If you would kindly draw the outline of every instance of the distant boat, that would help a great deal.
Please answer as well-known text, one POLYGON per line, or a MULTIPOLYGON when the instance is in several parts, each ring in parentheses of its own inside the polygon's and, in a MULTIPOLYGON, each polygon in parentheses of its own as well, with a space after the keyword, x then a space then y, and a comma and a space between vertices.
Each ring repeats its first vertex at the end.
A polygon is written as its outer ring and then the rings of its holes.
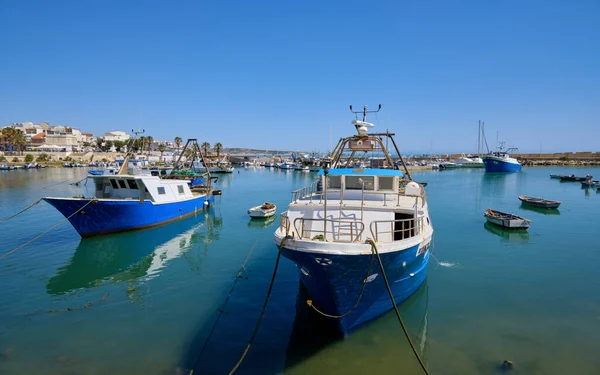
POLYGON ((525 196, 519 196, 518 198, 524 203, 533 206, 545 208, 558 208, 562 202, 558 201, 547 200, 540 198, 536 198, 525 196))
POLYGON ((593 181, 585 181, 581 182, 582 186, 583 187, 587 188, 596 186, 600 185, 600 181, 596 180, 591 180, 593 181))
POLYGON ((502 227, 511 229, 528 228, 530 224, 530 220, 516 215, 511 213, 506 213, 488 208, 484 214, 488 222, 502 227))
POLYGON ((481 157, 462 154, 461 157, 454 159, 454 162, 458 167, 463 168, 483 168, 484 166, 483 160, 480 158, 481 157))
POLYGON ((562 181, 576 182, 585 181, 586 179, 586 177, 579 177, 572 174, 573 175, 569 175, 561 176, 560 179, 562 181))
POLYGON ((253 207, 248 210, 248 214, 253 218, 266 218, 274 215, 276 211, 276 205, 272 203, 268 202, 265 202, 261 205, 253 207))
POLYGON ((550 173, 550 178, 553 179, 559 179, 565 175, 551 174, 550 173))
POLYGON ((511 150, 517 150, 512 148, 504 150, 504 142, 501 142, 499 146, 497 151, 491 152, 487 155, 484 155, 482 158, 486 172, 519 172, 522 168, 521 164, 519 163, 517 159, 510 157, 509 152, 511 150))

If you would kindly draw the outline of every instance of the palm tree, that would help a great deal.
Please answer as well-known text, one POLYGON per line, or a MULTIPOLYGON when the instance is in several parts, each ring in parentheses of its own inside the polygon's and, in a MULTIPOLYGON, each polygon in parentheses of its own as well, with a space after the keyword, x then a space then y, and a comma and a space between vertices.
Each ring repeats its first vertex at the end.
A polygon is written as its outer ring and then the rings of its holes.
POLYGON ((174 142, 176 144, 177 148, 177 152, 179 155, 179 149, 182 142, 182 138, 180 137, 175 137, 174 142))
POLYGON ((139 139, 139 150, 142 154, 144 150, 144 146, 146 141, 146 137, 144 136, 140 136, 139 139))
POLYGON ((220 142, 216 142, 218 143, 215 143, 214 148, 217 155, 217 159, 219 156, 219 155, 223 148, 222 144, 220 142))
POLYGON ((163 159, 162 159, 164 151, 166 150, 166 146, 162 143, 158 145, 158 151, 160 151, 160 158, 159 160, 161 163, 163 159))
POLYGON ((21 131, 15 130, 13 138, 13 142, 17 147, 20 152, 21 156, 23 153, 23 148, 27 141, 25 134, 21 131))
POLYGON ((147 150, 149 154, 151 150, 151 146, 154 141, 153 137, 152 136, 148 136, 146 137, 147 145, 147 150))
POLYGON ((201 147, 204 151, 205 156, 209 155, 208 154, 208 149, 210 149, 210 144, 207 142, 203 142, 201 146, 201 147))

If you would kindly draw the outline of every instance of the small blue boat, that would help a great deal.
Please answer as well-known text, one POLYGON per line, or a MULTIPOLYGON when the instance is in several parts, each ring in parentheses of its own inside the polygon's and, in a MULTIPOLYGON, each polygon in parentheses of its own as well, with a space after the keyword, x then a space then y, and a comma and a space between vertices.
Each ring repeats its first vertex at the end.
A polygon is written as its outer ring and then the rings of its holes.
POLYGON ((299 270, 300 278, 310 298, 305 303, 329 318, 334 327, 345 336, 365 323, 392 309, 393 305, 375 251, 379 254, 395 303, 400 304, 418 290, 425 280, 433 229, 429 216, 424 188, 413 180, 405 165, 395 165, 385 146, 385 140, 390 139, 396 153, 401 155, 391 133, 367 134, 367 128, 374 125, 366 122, 366 105, 361 120, 352 121, 359 134, 341 139, 333 153, 331 167, 319 171, 319 180, 309 187, 295 191, 287 211, 281 214, 280 226, 274 233, 275 243, 281 246, 282 255, 295 263, 299 270), (351 167, 355 153, 369 151, 385 155, 387 169, 351 167))
POLYGON ((509 151, 517 149, 511 148, 503 151, 504 142, 501 142, 500 146, 499 146, 497 151, 491 152, 487 155, 481 156, 484 164, 485 172, 517 172, 522 170, 522 166, 517 159, 510 157, 509 151))

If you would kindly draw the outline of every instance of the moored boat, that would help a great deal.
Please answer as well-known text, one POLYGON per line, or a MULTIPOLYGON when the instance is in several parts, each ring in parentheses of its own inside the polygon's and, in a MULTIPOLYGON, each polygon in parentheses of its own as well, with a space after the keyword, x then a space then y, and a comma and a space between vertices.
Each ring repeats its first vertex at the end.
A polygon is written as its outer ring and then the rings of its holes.
POLYGON ((454 164, 461 168, 483 168, 484 166, 483 160, 480 157, 476 156, 462 154, 461 157, 454 159, 454 164))
POLYGON ((580 177, 573 174, 572 175, 568 175, 562 176, 560 178, 561 181, 575 182, 579 182, 587 180, 586 179, 586 177, 580 177))
POLYGON ((273 216, 276 212, 276 205, 272 203, 268 202, 265 202, 261 205, 260 205, 253 207, 248 210, 248 214, 253 218, 265 218, 273 216))
POLYGON ((511 148, 504 150, 504 142, 501 142, 499 146, 497 151, 491 152, 487 155, 484 155, 482 158, 486 172, 519 172, 522 168, 521 164, 519 163, 517 159, 510 157, 509 151, 517 149, 511 148))
POLYGON ((129 154, 116 175, 103 174, 99 175, 87 175, 88 183, 83 184, 83 195, 72 197, 44 197, 45 201, 53 206, 66 217, 81 236, 85 237, 150 227, 177 220, 201 211, 214 201, 212 191, 210 174, 206 180, 204 189, 191 189, 186 180, 170 179, 162 179, 158 176, 143 174, 127 174, 129 154))
POLYGON ((328 319, 344 335, 391 309, 393 305, 385 285, 388 281, 395 301, 398 305, 412 295, 424 283, 433 233, 424 188, 413 180, 403 161, 401 168, 395 165, 385 145, 387 139, 391 140, 398 157, 403 160, 391 133, 366 133, 371 124, 366 122, 367 106, 361 112, 364 119, 352 121, 359 134, 340 139, 330 160, 318 174, 320 180, 308 187, 294 191, 287 211, 281 214, 280 227, 274 232, 274 241, 281 247, 282 255, 295 263, 299 269, 301 281, 309 296, 307 304, 323 314, 337 317, 328 319), (363 151, 383 154, 386 158, 381 169, 351 167, 354 154, 363 151), (380 255, 385 276, 378 264, 376 254, 380 255))
POLYGON ((513 229, 528 228, 530 225, 530 220, 516 215, 511 213, 506 213, 488 208, 484 214, 488 222, 506 228, 513 229))
POLYGON ((559 201, 546 200, 546 199, 530 197, 526 196, 518 196, 519 200, 524 203, 533 206, 545 208, 558 208, 561 204, 561 202, 559 201))

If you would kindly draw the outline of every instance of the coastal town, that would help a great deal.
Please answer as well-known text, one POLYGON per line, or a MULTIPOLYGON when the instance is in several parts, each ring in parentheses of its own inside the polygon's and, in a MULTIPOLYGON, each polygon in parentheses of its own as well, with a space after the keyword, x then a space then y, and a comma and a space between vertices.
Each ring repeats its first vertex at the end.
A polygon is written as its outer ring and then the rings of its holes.
MULTIPOLYGON (((139 159, 150 165, 168 165, 174 163, 186 141, 177 135, 171 140, 158 140, 149 135, 140 134, 135 140, 127 132, 116 130, 97 135, 72 127, 60 125, 53 126, 48 122, 18 122, 7 126, 0 128, 0 164, 5 168, 26 166, 30 163, 37 165, 58 166, 71 163, 78 166, 95 165, 99 163, 114 163, 122 158, 129 151, 134 151, 139 159)), ((302 167, 312 165, 321 154, 306 152, 278 150, 261 150, 249 148, 226 148, 219 142, 212 144, 198 140, 205 156, 218 161, 244 166, 276 166, 281 163, 300 163, 302 167)), ((580 151, 576 152, 546 153, 518 153, 513 155, 525 166, 578 165, 600 165, 600 152, 580 151)), ((455 168, 463 166, 460 161, 473 155, 467 154, 445 153, 447 154, 417 155, 411 154, 403 155, 405 162, 409 168, 418 170, 455 168)), ((375 163, 377 158, 369 158, 375 163)), ((189 155, 182 155, 184 160, 189 155)))

